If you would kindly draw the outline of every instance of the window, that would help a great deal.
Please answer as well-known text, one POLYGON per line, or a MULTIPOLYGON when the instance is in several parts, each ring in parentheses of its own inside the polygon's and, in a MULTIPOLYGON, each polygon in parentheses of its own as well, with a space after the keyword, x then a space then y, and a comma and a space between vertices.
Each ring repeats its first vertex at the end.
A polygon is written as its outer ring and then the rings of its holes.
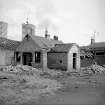
POLYGON ((21 56, 19 52, 16 52, 16 61, 19 62, 20 62, 21 56))
POLYGON ((40 63, 41 59, 41 52, 35 52, 35 63, 40 63))

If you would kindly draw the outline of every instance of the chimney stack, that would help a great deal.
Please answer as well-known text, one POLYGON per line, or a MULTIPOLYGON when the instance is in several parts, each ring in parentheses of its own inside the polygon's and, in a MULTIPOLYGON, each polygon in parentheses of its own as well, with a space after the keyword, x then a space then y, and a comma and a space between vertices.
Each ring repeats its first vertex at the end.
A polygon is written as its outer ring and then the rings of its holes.
POLYGON ((45 38, 50 39, 50 34, 48 34, 48 30, 46 28, 45 33, 45 38))
POLYGON ((29 23, 28 18, 27 19, 26 23, 22 24, 22 39, 24 39, 24 38, 27 34, 31 36, 34 35, 35 35, 35 25, 29 23))
POLYGON ((92 46, 95 42, 95 41, 94 37, 91 37, 91 44, 92 46))
POLYGON ((53 39, 56 40, 58 40, 58 36, 54 35, 53 39))

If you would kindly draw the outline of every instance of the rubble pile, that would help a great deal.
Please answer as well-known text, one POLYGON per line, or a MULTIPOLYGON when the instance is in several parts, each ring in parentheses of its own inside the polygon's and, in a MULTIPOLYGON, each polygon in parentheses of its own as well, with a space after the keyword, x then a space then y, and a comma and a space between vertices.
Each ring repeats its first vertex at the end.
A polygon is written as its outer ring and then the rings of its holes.
POLYGON ((83 67, 81 71, 83 72, 81 73, 90 74, 95 74, 100 73, 101 75, 101 73, 105 74, 105 67, 95 64, 92 65, 84 68, 83 67))
MULTIPOLYGON (((9 65, 11 66, 5 66, 0 68, 0 71, 2 71, 1 74, 2 72, 6 74, 5 75, 4 77, 6 77, 6 75, 11 74, 9 75, 16 79, 17 82, 18 80, 20 84, 24 84, 24 85, 23 87, 27 89, 27 88, 30 89, 34 88, 35 89, 39 89, 39 92, 42 93, 53 93, 53 91, 55 91, 60 88, 61 88, 61 85, 58 81, 49 79, 50 78, 43 78, 45 77, 40 75, 43 73, 45 73, 41 70, 37 69, 30 66, 22 65, 13 66, 9 65)), ((55 75, 54 72, 51 74, 55 75)), ((50 74, 52 73, 47 73, 50 74)))
POLYGON ((11 66, 5 66, 0 68, 0 71, 8 72, 20 74, 24 74, 33 75, 34 73, 39 74, 41 74, 39 73, 43 71, 41 70, 39 70, 30 66, 24 65, 19 65, 15 66, 9 65, 11 66))

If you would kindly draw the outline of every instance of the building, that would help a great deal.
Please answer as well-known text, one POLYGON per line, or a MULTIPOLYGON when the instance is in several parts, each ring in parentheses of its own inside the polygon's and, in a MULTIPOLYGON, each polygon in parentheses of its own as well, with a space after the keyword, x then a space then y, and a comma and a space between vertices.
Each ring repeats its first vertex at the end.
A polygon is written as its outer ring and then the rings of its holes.
POLYGON ((7 32, 8 24, 6 22, 0 21, 0 37, 4 37, 7 38, 7 32))
POLYGON ((18 65, 16 64, 27 65, 32 66, 38 68, 42 68, 46 70, 47 67, 57 69, 67 70, 72 72, 73 71, 79 71, 80 67, 80 53, 78 45, 76 44, 70 43, 72 44, 65 44, 61 41, 58 38, 58 36, 54 36, 52 40, 50 37, 50 35, 46 29, 45 32, 45 37, 36 36, 35 33, 35 29, 34 25, 28 23, 28 20, 27 23, 22 25, 22 38, 23 40, 21 42, 7 39, 8 38, 4 38, 0 37, 0 56, 2 60, 0 63, 0 65, 8 65, 13 64, 18 65))
POLYGON ((20 42, 12 40, 6 38, 0 37, 0 60, 1 58, 0 62, 0 66, 9 65, 16 63, 13 61, 15 61, 14 57, 14 53, 17 47, 20 43, 20 42))
POLYGON ((30 25, 27 19, 27 22, 23 24, 22 25, 22 39, 24 39, 24 38, 27 34, 30 35, 35 35, 35 25, 31 24, 30 25))
POLYGON ((51 49, 48 53, 48 57, 47 55, 48 61, 48 68, 53 69, 58 69, 62 70, 61 69, 65 71, 71 71, 69 72, 75 71, 75 72, 80 70, 80 51, 78 45, 73 43, 69 43, 71 44, 57 44, 55 47, 51 48, 51 49))
POLYGON ((81 67, 89 66, 94 63, 96 63, 100 65, 104 65, 105 63, 105 42, 95 42, 95 40, 93 39, 91 39, 91 44, 87 46, 82 46, 81 48, 81 52, 83 52, 84 51, 90 53, 88 55, 90 54, 91 56, 87 56, 87 55, 83 58, 82 56, 81 63, 81 67))
POLYGON ((16 55, 16 60, 17 64, 20 64, 32 66, 39 68, 46 68, 47 66, 47 53, 50 49, 51 48, 55 46, 55 44, 62 44, 62 42, 58 40, 50 39, 44 38, 46 37, 41 37, 33 35, 26 35, 23 40, 17 48, 16 50, 15 57, 16 55))

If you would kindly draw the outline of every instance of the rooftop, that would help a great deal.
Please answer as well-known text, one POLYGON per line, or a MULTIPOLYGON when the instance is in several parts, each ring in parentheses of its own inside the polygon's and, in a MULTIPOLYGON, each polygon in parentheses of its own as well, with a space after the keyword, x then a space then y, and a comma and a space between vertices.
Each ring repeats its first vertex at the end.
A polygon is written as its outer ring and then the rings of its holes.
POLYGON ((74 44, 75 46, 75 43, 68 43, 66 44, 56 44, 56 46, 52 48, 51 47, 51 52, 68 52, 71 48, 74 44))
POLYGON ((6 38, 0 37, 0 48, 11 50, 17 50, 15 49, 19 46, 20 42, 18 41, 11 40, 6 38))

